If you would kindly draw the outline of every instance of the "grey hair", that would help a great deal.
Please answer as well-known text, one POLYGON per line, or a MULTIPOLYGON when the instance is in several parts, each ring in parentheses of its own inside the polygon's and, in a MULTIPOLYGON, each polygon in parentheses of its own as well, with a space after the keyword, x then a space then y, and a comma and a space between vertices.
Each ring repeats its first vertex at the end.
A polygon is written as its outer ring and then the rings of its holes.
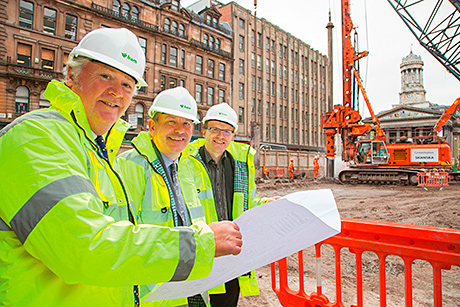
MULTIPOLYGON (((89 62, 92 61, 91 59, 83 56, 77 56, 79 57, 72 56, 66 63, 66 64, 63 70, 63 80, 61 81, 65 82, 67 78, 68 73, 68 67, 72 67, 72 71, 71 73, 75 78, 77 80, 79 79, 79 75, 84 65, 89 62)), ((135 85, 133 92, 133 97, 137 95, 138 91, 138 87, 136 86, 135 85)))

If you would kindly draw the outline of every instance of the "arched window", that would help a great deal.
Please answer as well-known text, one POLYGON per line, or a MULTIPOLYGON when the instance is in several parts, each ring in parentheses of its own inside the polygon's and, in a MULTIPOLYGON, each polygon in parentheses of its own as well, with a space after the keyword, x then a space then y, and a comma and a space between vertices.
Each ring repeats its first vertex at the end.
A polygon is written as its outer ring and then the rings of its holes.
POLYGON ((215 44, 215 49, 218 50, 220 49, 220 40, 217 38, 216 37, 215 44))
POLYGON ((131 16, 132 20, 137 21, 139 16, 139 9, 135 6, 133 6, 131 12, 131 16))
POLYGON ((45 98, 43 94, 44 94, 45 90, 42 90, 40 94, 39 107, 41 109, 50 107, 50 103, 48 99, 45 98))
POLYGON ((113 11, 117 12, 119 15, 120 11, 121 5, 119 1, 118 0, 114 0, 113 3, 113 11))
POLYGON ((130 7, 127 3, 123 3, 122 10, 122 16, 125 18, 129 19, 130 17, 130 7))
POLYGON ((135 109, 137 116, 137 126, 139 127, 143 127, 144 125, 144 107, 141 103, 137 103, 135 109))
POLYGON ((205 44, 207 47, 209 39, 207 34, 204 34, 203 39, 204 46, 205 44))
POLYGON ((15 109, 16 113, 20 114, 24 114, 28 112, 29 110, 29 90, 27 87, 23 86, 19 86, 16 90, 15 109))
POLYGON ((178 25, 176 21, 173 21, 172 23, 172 27, 171 29, 173 34, 177 34, 178 32, 178 25))
POLYGON ((170 25, 171 23, 169 19, 167 17, 164 22, 164 31, 166 32, 170 32, 170 25))
POLYGON ((194 126, 194 130, 199 132, 200 130, 201 132, 201 113, 199 112, 197 112, 197 119, 198 119, 200 123, 199 123, 194 126))
POLYGON ((179 24, 179 36, 184 37, 185 37, 185 28, 183 24, 179 24))
POLYGON ((212 50, 214 47, 214 37, 212 36, 210 36, 210 41, 209 45, 212 50))

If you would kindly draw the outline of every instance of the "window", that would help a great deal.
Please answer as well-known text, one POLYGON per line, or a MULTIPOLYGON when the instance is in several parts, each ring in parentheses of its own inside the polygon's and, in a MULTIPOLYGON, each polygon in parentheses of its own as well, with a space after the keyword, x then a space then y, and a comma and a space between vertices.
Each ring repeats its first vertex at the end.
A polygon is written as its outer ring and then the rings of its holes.
POLYGON ((243 124, 244 122, 244 109, 243 107, 239 107, 238 114, 239 115, 238 119, 239 123, 243 124))
POLYGON ((171 28, 171 32, 172 34, 177 35, 178 33, 178 25, 176 21, 173 21, 172 24, 171 28))
POLYGON ((140 37, 139 36, 138 41, 144 53, 145 55, 146 53, 147 47, 147 43, 145 38, 140 37))
POLYGON ((139 9, 135 6, 133 6, 131 10, 131 18, 133 21, 137 21, 139 18, 139 9))
POLYGON ((177 50, 178 52, 177 48, 173 47, 171 47, 170 50, 170 66, 178 67, 177 66, 177 50))
POLYGON ((137 127, 143 127, 144 125, 144 107, 141 103, 137 103, 135 107, 135 111, 137 116, 137 127))
POLYGON ((282 64, 279 64, 279 77, 282 78, 282 72, 283 74, 282 68, 282 64))
POLYGON ((270 63, 269 59, 266 59, 266 72, 269 73, 270 71, 270 63))
POLYGON ((182 24, 179 25, 179 30, 178 35, 181 37, 185 37, 185 26, 182 24))
POLYGON ((202 74, 202 72, 203 58, 200 56, 196 56, 196 73, 198 74, 202 74))
POLYGON ((280 42, 279 47, 279 57, 282 58, 282 52, 283 48, 282 50, 282 45, 280 42))
POLYGON ((262 86, 261 77, 257 77, 257 91, 260 92, 262 91, 262 86))
POLYGON ((208 60, 208 77, 213 78, 214 78, 214 61, 212 60, 208 60))
POLYGON ((214 37, 212 36, 210 36, 209 43, 209 47, 212 49, 214 49, 214 37))
POLYGON ((219 65, 219 80, 224 81, 225 81, 225 64, 221 63, 219 65))
POLYGON ((186 87, 185 84, 185 80, 180 80, 180 86, 182 87, 186 87))
POLYGON ((243 59, 239 59, 239 74, 244 75, 244 61, 243 59))
POLYGON ((162 64, 166 64, 166 51, 167 47, 166 44, 162 44, 161 62, 162 64))
POLYGON ((181 50, 180 63, 180 68, 185 69, 185 50, 181 50))
POLYGON ((219 88, 218 95, 218 103, 224 103, 225 101, 225 92, 224 90, 220 90, 219 88))
POLYGON ((266 102, 266 116, 269 117, 270 115, 270 103, 268 102, 266 102))
POLYGON ((220 40, 217 38, 216 37, 215 44, 215 48, 216 50, 220 50, 220 40))
POLYGON ((283 76, 286 81, 287 79, 287 68, 285 65, 283 68, 283 76))
POLYGON ((210 87, 208 87, 207 98, 207 104, 209 105, 213 105, 214 103, 214 88, 210 87))
POLYGON ((251 58, 251 66, 254 67, 255 67, 255 55, 256 54, 252 53, 251 58))
POLYGON ((125 2, 124 4, 123 2, 122 9, 122 17, 127 18, 125 19, 130 19, 130 6, 125 2))
POLYGON ((239 83, 239 99, 244 99, 244 83, 239 83))
POLYGON ((163 28, 165 32, 170 32, 170 24, 171 24, 170 20, 171 19, 165 18, 164 22, 164 26, 163 28))
POLYGON ((255 98, 252 98, 251 107, 251 113, 254 114, 255 112, 255 98))
POLYGON ((266 80, 266 94, 269 95, 270 93, 270 81, 268 80, 266 80))
POLYGON ((275 115, 275 103, 272 103, 271 108, 271 117, 273 117, 274 119, 275 115))
POLYGON ((43 48, 42 50, 41 67, 42 69, 53 70, 54 68, 54 58, 55 54, 53 50, 51 50, 43 48))
POLYGON ((118 0, 114 0, 113 3, 113 11, 117 13, 118 13, 117 15, 118 17, 118 14, 120 14, 121 5, 119 1, 118 0))
POLYGON ((255 75, 252 75, 251 79, 252 83, 251 81, 252 89, 254 92, 255 90, 255 81, 256 83, 255 79, 256 81, 255 75))
POLYGON ((77 20, 77 17, 70 15, 66 14, 65 17, 65 38, 73 40, 76 40, 77 20))
POLYGON ((196 84, 195 87, 195 99, 197 103, 202 103, 202 85, 196 84))
POLYGON ((33 22, 34 4, 26 1, 20 0, 19 7, 19 20, 18 25, 25 28, 32 29, 33 22))
POLYGON ((275 41, 273 40, 271 40, 271 50, 274 55, 275 53, 275 41))
POLYGON ((288 117, 287 106, 284 106, 284 118, 286 121, 288 117))
POLYGON ((274 98, 275 94, 275 82, 271 82, 271 94, 274 98))
POLYGON ((259 55, 257 55, 257 69, 261 69, 261 56, 259 55))
POLYGON ((204 34, 203 39, 203 43, 206 47, 207 46, 209 42, 209 38, 207 34, 204 34))
POLYGON ((242 29, 244 29, 245 24, 245 20, 244 20, 240 18, 239 21, 239 27, 242 29))
POLYGON ((169 88, 175 88, 177 85, 177 79, 173 78, 169 78, 169 88))
POLYGON ((50 9, 45 7, 44 9, 43 28, 43 32, 48 34, 55 35, 56 29, 56 10, 50 9))
POLYGON ((269 138, 269 133, 270 129, 269 131, 269 125, 267 125, 266 128, 266 134, 265 139, 268 140, 269 138))
POLYGON ((44 92, 44 90, 42 90, 40 94, 39 107, 41 109, 50 107, 50 103, 48 99, 47 99, 43 96, 44 92))
POLYGON ((275 62, 273 61, 271 61, 271 73, 274 77, 275 73, 275 62))
POLYGON ((261 100, 257 100, 257 112, 260 116, 261 112, 261 103, 262 105, 261 100))
POLYGON ((30 45, 19 43, 18 42, 17 59, 17 65, 21 66, 30 67, 31 65, 31 54, 32 46, 30 45))
POLYGON ((179 11, 179 1, 177 0, 172 0, 171 3, 171 9, 175 11, 179 11))
MULTIPOLYGON (((283 112, 283 108, 280 104, 279 109, 279 119, 282 119, 283 118, 282 114, 283 112)), ((281 133, 280 134, 281 136, 281 133)))
POLYGON ((269 37, 266 37, 266 50, 269 51, 270 51, 270 41, 269 37))
POLYGON ((16 90, 15 107, 15 109, 16 113, 20 114, 24 114, 28 112, 29 110, 29 90, 27 87, 23 86, 19 86, 16 90))
POLYGON ((283 95, 282 96, 283 91, 283 87, 281 83, 279 86, 279 98, 282 99, 283 95))
POLYGON ((239 38, 239 49, 240 51, 244 51, 244 36, 240 35, 239 38))
POLYGON ((166 77, 162 75, 161 77, 160 75, 160 91, 162 91, 166 89, 165 87, 166 85, 166 77))
POLYGON ((261 48, 259 47, 261 47, 261 42, 262 44, 261 39, 261 33, 258 32, 257 35, 257 47, 261 48))

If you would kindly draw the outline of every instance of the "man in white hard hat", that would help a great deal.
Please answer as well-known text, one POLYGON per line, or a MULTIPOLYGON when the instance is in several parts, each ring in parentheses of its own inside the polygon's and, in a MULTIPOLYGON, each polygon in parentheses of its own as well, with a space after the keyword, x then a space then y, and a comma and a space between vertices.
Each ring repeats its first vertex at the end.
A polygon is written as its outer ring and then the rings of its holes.
MULTIPOLYGON (((204 139, 199 139, 190 144, 185 151, 191 156, 185 161, 193 171, 198 195, 203 207, 207 223, 219 221, 233 220, 240 216, 243 212, 256 206, 278 198, 258 198, 256 194, 254 159, 255 150, 248 145, 232 141, 238 128, 236 112, 225 102, 211 107, 203 120, 202 132, 204 139)), ((218 307, 237 306, 240 292, 242 296, 258 295, 259 293, 255 272, 253 271, 210 290, 211 306, 218 307)))
MULTIPOLYGON (((216 245, 212 226, 197 226, 180 229, 138 224, 131 208, 121 178, 111 167, 129 124, 118 118, 126 111, 137 88, 148 85, 142 78, 145 67, 145 57, 136 36, 128 29, 97 29, 87 34, 70 53, 64 82, 52 80, 43 95, 51 102, 51 108, 30 112, 20 117, 0 131, 0 178, 7 178, 0 186, 2 201, 0 208, 0 300, 3 304, 14 306, 134 306, 139 304, 137 285, 175 280, 204 278, 210 272, 214 256, 208 250, 216 245), (193 249, 193 255, 178 249, 174 252, 164 253, 164 249, 179 246, 179 242, 186 244, 185 250, 193 249)), ((219 253, 237 253, 240 246, 219 253)))
MULTIPOLYGON (((188 167, 184 167, 187 156, 181 156, 182 152, 189 143, 192 135, 194 124, 198 122, 196 101, 184 87, 178 87, 166 90, 158 94, 149 110, 149 114, 152 118, 148 120, 149 132, 142 132, 132 140, 133 149, 118 156, 116 166, 126 183, 127 188, 134 202, 136 209, 136 217, 144 223, 149 223, 168 227, 181 226, 189 226, 193 224, 205 223, 204 214, 194 184, 193 175, 188 167)), ((170 306, 209 306, 209 299, 207 293, 195 297, 170 300, 160 303, 170 306)), ((141 300, 155 289, 155 285, 141 286, 141 300)), ((175 250, 179 250, 179 246, 172 246, 168 249, 163 248, 163 253, 174 253, 175 250)), ((234 228, 235 233, 238 234, 238 226, 232 222, 227 221, 222 223, 234 228)), ((230 244, 235 238, 231 234, 226 238, 230 241, 222 243, 230 244)), ((204 246, 213 254, 213 245, 204 246)))

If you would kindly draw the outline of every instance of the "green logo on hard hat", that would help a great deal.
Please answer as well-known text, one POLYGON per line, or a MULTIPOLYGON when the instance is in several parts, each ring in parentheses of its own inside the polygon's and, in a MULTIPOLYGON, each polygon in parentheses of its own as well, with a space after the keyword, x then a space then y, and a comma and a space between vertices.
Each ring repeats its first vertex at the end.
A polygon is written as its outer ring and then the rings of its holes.
POLYGON ((120 54, 124 57, 122 58, 126 58, 134 63, 138 64, 137 63, 137 60, 133 58, 129 55, 126 53, 122 53, 120 54))
POLYGON ((181 108, 185 108, 186 109, 191 110, 191 107, 190 107, 186 105, 180 105, 181 108))
POLYGON ((228 114, 220 112, 217 114, 224 116, 228 116, 228 114))

